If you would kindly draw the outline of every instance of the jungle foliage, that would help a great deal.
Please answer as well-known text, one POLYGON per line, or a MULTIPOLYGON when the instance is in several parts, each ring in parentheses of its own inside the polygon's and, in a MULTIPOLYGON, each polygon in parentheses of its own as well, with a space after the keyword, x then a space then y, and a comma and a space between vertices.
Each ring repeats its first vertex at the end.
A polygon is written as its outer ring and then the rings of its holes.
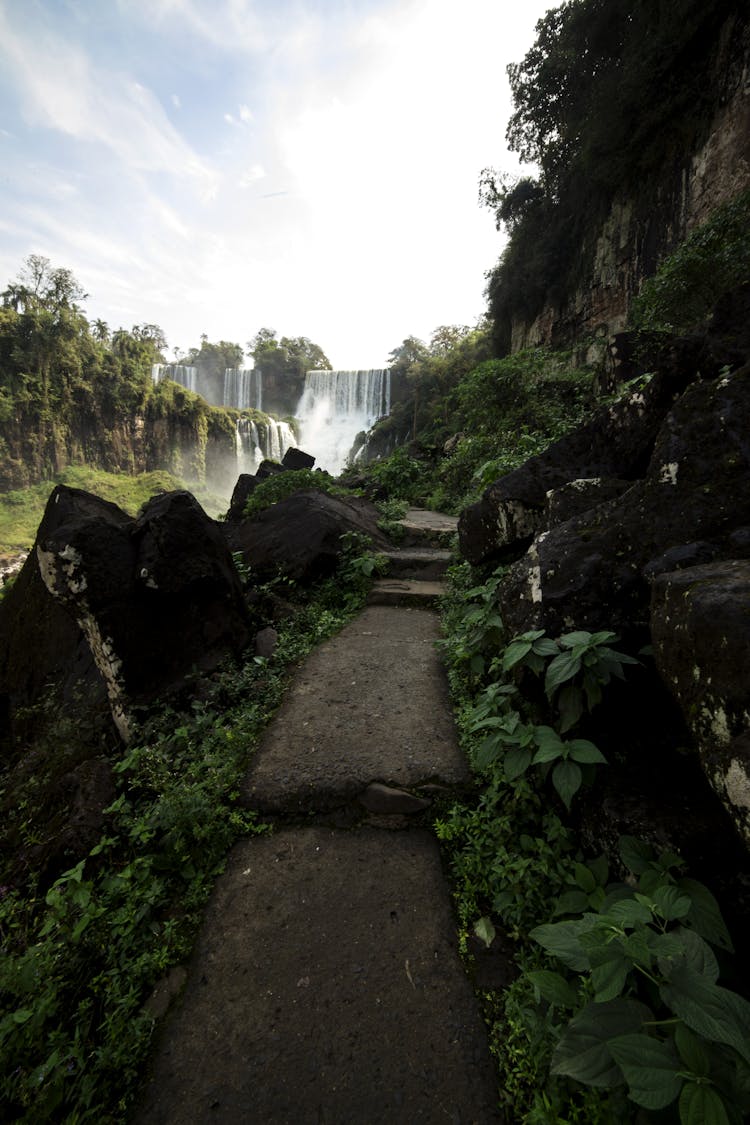
POLYGON ((396 358, 391 369, 404 388, 389 417, 376 425, 368 448, 377 451, 381 443, 395 443, 399 448, 378 460, 360 460, 344 474, 344 481, 354 481, 376 494, 453 512, 475 499, 490 482, 539 452, 580 422, 595 403, 593 372, 574 366, 571 354, 532 348, 501 359, 490 359, 490 333, 485 328, 437 329, 429 346, 411 336, 391 356, 396 358), (446 340, 436 348, 435 339, 446 340))

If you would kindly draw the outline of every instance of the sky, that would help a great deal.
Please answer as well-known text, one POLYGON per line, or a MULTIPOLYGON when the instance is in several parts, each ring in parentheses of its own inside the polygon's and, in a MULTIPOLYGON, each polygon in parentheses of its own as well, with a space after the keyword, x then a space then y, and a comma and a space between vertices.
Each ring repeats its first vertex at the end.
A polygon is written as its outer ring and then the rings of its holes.
POLYGON ((490 212, 478 204, 479 173, 489 165, 514 174, 519 166, 503 140, 511 106, 505 65, 521 59, 534 41, 534 24, 552 4, 539 0, 184 0, 0 0, 0 289, 17 277, 28 254, 41 254, 73 273, 89 296, 82 306, 90 319, 103 318, 112 329, 146 323, 160 324, 169 342, 168 358, 200 343, 200 336, 246 344, 262 326, 289 336, 307 336, 322 347, 335 368, 378 368, 407 335, 427 340, 439 324, 475 324, 485 311, 484 286, 504 244, 490 212))

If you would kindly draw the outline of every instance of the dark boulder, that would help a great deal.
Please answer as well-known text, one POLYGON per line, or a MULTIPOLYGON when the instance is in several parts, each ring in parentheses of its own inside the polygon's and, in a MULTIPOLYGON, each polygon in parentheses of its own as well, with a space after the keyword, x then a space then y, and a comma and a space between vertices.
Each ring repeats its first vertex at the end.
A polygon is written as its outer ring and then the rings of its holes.
POLYGON ((590 420, 488 487, 479 501, 462 512, 459 522, 459 540, 462 554, 474 564, 517 557, 528 547, 534 537, 549 527, 546 514, 547 494, 579 480, 594 478, 616 478, 633 483, 646 474, 659 430, 676 397, 697 377, 699 371, 718 370, 717 364, 707 356, 705 340, 701 337, 672 340, 662 346, 661 367, 651 378, 620 401, 600 408, 590 420), (708 366, 701 367, 702 358, 708 366))
POLYGON ((750 666, 750 560, 728 560, 659 575, 652 586, 651 625, 656 666, 679 705, 697 747, 704 771, 750 846, 750 684, 747 671, 750 666))
POLYGON ((260 481, 281 473, 287 471, 284 466, 277 462, 266 459, 262 461, 255 474, 256 478, 260 481))
POLYGON ((559 488, 550 490, 546 496, 545 519, 546 527, 551 528, 591 509, 606 501, 618 497, 631 486, 633 482, 614 478, 604 478, 575 479, 559 488))
POLYGON ((227 516, 227 521, 236 521, 244 518, 244 510, 248 499, 261 481, 255 476, 250 474, 241 474, 238 479, 233 491, 227 516))
POLYGON ((343 550, 342 537, 352 532, 368 537, 375 549, 387 549, 388 543, 377 527, 378 513, 372 504, 360 497, 335 497, 314 489, 306 489, 296 493, 226 531, 232 550, 240 551, 246 564, 259 576, 274 576, 280 573, 304 583, 332 574, 338 566, 343 550))
POLYGON ((290 447, 285 453, 282 459, 282 465, 289 470, 310 470, 314 467, 315 461, 315 457, 297 448, 290 447))
POLYGON ((694 383, 680 398, 661 425, 645 480, 635 483, 626 493, 538 536, 524 557, 513 565, 499 588, 500 603, 508 625, 515 633, 536 625, 557 633, 571 627, 595 630, 609 627, 621 633, 648 630, 650 591, 644 570, 666 553, 702 541, 725 558, 732 554, 730 539, 737 528, 750 524, 750 380, 741 372, 710 382, 694 383))
POLYGON ((58 485, 50 497, 33 550, 16 584, 0 606, 0 694, 10 699, 9 712, 34 702, 49 679, 70 676, 76 664, 90 676, 92 659, 106 688, 113 717, 123 738, 128 738, 128 710, 182 686, 190 673, 214 668, 228 653, 237 652, 250 640, 250 625, 238 577, 220 527, 207 517, 191 493, 177 491, 152 498, 135 521, 114 505, 82 491, 58 485))

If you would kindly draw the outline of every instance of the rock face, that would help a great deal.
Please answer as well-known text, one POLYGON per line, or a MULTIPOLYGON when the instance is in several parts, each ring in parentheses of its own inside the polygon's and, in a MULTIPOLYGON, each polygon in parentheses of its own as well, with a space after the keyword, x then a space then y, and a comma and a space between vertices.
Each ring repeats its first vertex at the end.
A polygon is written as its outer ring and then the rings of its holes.
POLYGON ((241 552, 245 563, 260 576, 274 576, 281 573, 297 581, 307 582, 332 574, 338 565, 343 551, 342 537, 350 532, 367 536, 376 549, 385 549, 389 544, 377 527, 378 512, 371 503, 359 497, 334 497, 314 489, 306 489, 296 493, 263 511, 253 518, 226 529, 231 548, 241 552))
POLYGON ((602 340, 624 328, 632 300, 663 257, 672 252, 716 208, 750 187, 750 84, 746 81, 750 52, 750 26, 742 9, 736 5, 720 37, 712 74, 716 109, 700 148, 687 154, 683 164, 665 163, 662 182, 638 198, 621 194, 615 198, 594 239, 592 261, 586 280, 560 305, 550 300, 531 322, 518 317, 512 325, 512 351, 539 345, 563 346, 584 336, 598 334, 602 340))
POLYGON ((675 340, 661 356, 661 369, 644 385, 619 402, 599 409, 589 421, 487 488, 480 501, 463 511, 458 524, 461 553, 473 563, 517 556, 539 532, 550 528, 549 515, 557 523, 561 515, 555 511, 563 502, 573 510, 582 496, 591 495, 592 505, 623 490, 625 482, 638 480, 646 472, 660 427, 673 402, 695 376, 697 369, 717 370, 717 364, 700 339, 675 340), (579 492, 575 503, 571 500, 570 492, 579 492), (567 501, 558 491, 568 489, 567 501), (582 486, 579 481, 599 482, 582 486), (603 484, 617 479, 622 484, 603 484), (557 494, 557 499, 547 497, 550 492, 557 494))
POLYGON ((750 561, 742 559, 714 563, 662 574, 653 582, 651 620, 656 665, 685 716, 699 752, 704 770, 750 847, 750 683, 747 676, 750 665, 750 561))
POLYGON ((64 670, 69 674, 76 658, 91 672, 92 660, 106 688, 114 720, 123 738, 128 738, 128 712, 132 705, 150 701, 180 686, 191 671, 212 669, 229 653, 240 651, 250 639, 250 623, 234 565, 219 526, 209 519, 191 494, 177 491, 152 498, 135 521, 114 505, 82 491, 58 485, 50 497, 32 553, 16 586, 0 606, 0 694, 6 697, 8 713, 34 700, 43 682, 64 670), (52 628, 45 632, 44 619, 50 620, 52 628))
MULTIPOLYGON (((554 636, 573 630, 615 630, 625 651, 635 653, 651 641, 655 664, 639 670, 641 710, 624 700, 595 712, 590 719, 592 737, 614 754, 620 773, 607 799, 607 817, 628 832, 621 818, 644 803, 628 791, 630 770, 635 774, 649 761, 654 775, 678 791, 675 807, 707 811, 717 795, 750 848, 750 530, 750 363, 729 373, 717 367, 730 339, 733 354, 748 359, 743 315, 735 333, 728 315, 717 346, 710 330, 704 346, 695 341, 674 354, 702 356, 701 377, 689 378, 699 365, 691 362, 680 386, 679 364, 614 409, 600 412, 589 424, 488 489, 480 503, 462 515, 458 530, 468 558, 488 562, 517 553, 498 586, 498 606, 510 635, 539 627, 554 636), (676 754, 692 741, 695 753, 688 768, 676 754), (594 481, 583 471, 594 467, 601 473, 594 481), (668 762, 683 772, 679 779, 669 772, 668 762), (659 714, 672 717, 659 728, 659 714)), ((745 292, 737 297, 744 310, 745 292)))
POLYGON ((557 633, 573 626, 593 630, 609 627, 625 635, 648 628, 650 596, 648 579, 667 565, 686 565, 716 555, 730 557, 735 553, 731 539, 737 528, 750 523, 750 448, 747 441, 750 424, 750 381, 744 368, 733 375, 712 381, 695 383, 683 394, 661 424, 645 477, 621 495, 539 535, 523 558, 512 566, 499 591, 502 609, 509 628, 515 632, 538 626, 557 633))

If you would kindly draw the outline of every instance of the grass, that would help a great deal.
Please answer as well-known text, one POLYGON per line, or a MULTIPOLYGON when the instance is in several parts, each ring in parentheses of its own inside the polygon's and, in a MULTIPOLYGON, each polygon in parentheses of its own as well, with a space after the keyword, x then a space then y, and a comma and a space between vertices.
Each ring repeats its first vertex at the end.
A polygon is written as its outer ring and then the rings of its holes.
MULTIPOLYGON (((83 466, 68 468, 53 480, 45 481, 25 489, 0 494, 0 554, 15 554, 31 548, 49 496, 54 487, 60 483, 87 491, 116 504, 131 515, 135 515, 142 505, 152 496, 160 491, 169 491, 186 487, 184 483, 164 469, 134 476, 106 472, 83 466)), ((226 503, 206 490, 191 488, 208 513, 215 516, 226 509, 226 503)))

